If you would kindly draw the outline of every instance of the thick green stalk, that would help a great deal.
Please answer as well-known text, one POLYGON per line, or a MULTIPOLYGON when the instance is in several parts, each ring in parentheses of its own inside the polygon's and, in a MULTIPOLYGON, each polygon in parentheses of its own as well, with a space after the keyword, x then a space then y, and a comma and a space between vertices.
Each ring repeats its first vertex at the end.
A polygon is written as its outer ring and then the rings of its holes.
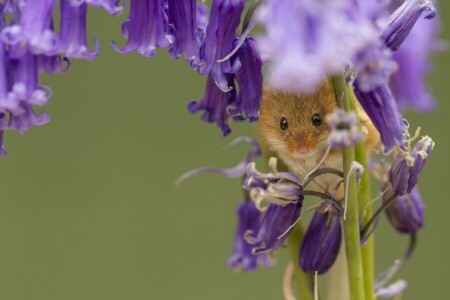
POLYGON ((300 300, 314 300, 313 291, 313 286, 312 279, 310 274, 304 272, 299 266, 299 255, 301 242, 304 234, 304 230, 300 221, 292 230, 288 236, 287 245, 290 252, 292 263, 293 261, 295 272, 295 277, 300 296, 300 300))
MULTIPOLYGON (((343 166, 344 176, 348 182, 347 189, 347 211, 346 218, 343 222, 347 261, 351 300, 365 300, 364 279, 360 241, 359 215, 358 206, 358 196, 355 175, 354 171, 350 174, 351 163, 355 160, 355 151, 354 147, 347 147, 342 150, 343 156, 343 166)), ((351 111, 345 80, 343 74, 333 77, 333 84, 338 105, 346 111, 351 111)))
MULTIPOLYGON (((366 224, 372 216, 371 196, 370 179, 367 161, 366 149, 364 143, 362 141, 356 145, 355 150, 356 161, 360 163, 365 168, 365 172, 362 175, 358 189, 359 213, 360 216, 364 216, 362 220, 362 224, 366 224)), ((364 285, 366 300, 375 300, 376 298, 374 291, 374 236, 372 233, 362 248, 362 257, 364 277, 364 285)), ((351 109, 356 112, 356 98, 350 86, 348 90, 350 106, 351 109)))
MULTIPOLYGON (((364 212, 364 216, 362 224, 366 224, 372 215, 372 209, 370 203, 371 199, 370 180, 366 157, 365 149, 363 144, 356 146, 356 160, 363 165, 366 171, 363 174, 359 185, 358 196, 360 211, 360 215, 364 212)), ((362 248, 362 257, 364 276, 364 284, 366 300, 375 300, 376 298, 374 291, 374 236, 372 233, 362 248)))

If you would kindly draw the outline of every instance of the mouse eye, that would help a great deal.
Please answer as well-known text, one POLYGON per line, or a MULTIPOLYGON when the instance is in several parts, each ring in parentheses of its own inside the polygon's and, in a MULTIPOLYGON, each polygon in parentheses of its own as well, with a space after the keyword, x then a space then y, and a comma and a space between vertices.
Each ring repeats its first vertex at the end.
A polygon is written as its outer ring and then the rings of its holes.
POLYGON ((316 113, 317 114, 313 114, 312 118, 312 122, 315 127, 319 127, 321 125, 322 121, 322 120, 320 115, 316 113))
POLYGON ((282 131, 283 129, 283 131, 287 129, 288 127, 288 122, 286 118, 284 117, 283 117, 280 122, 280 127, 282 131))

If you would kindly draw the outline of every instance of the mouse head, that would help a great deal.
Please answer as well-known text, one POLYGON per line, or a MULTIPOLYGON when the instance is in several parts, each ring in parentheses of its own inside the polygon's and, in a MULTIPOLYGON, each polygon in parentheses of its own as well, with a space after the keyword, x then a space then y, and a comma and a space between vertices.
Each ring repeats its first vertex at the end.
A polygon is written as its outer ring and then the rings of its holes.
POLYGON ((283 158, 298 159, 306 159, 316 154, 327 147, 328 130, 325 118, 327 114, 333 112, 337 107, 333 90, 326 81, 318 90, 303 94, 281 92, 270 88, 265 90, 260 110, 259 128, 262 135, 269 147, 283 158))

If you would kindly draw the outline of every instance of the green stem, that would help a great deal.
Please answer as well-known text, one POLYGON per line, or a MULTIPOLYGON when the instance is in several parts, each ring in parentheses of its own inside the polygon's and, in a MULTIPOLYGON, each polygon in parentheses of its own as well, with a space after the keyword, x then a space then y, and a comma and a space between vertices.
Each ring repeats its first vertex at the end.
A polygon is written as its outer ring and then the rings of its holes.
MULTIPOLYGON (((371 196, 370 179, 365 146, 363 142, 361 142, 356 145, 355 149, 356 161, 360 163, 365 169, 365 171, 362 175, 358 189, 359 212, 360 216, 364 216, 361 224, 366 224, 371 219, 372 215, 371 196)), ((362 249, 362 258, 364 277, 364 285, 366 300, 375 300, 376 298, 374 286, 374 278, 375 274, 374 265, 374 235, 372 234, 368 239, 362 249)), ((349 86, 348 91, 351 109, 356 112, 356 99, 352 89, 349 86)))
POLYGON ((289 250, 291 255, 291 259, 294 265, 295 273, 295 277, 301 300, 314 300, 313 291, 313 284, 310 275, 302 270, 299 265, 299 259, 300 247, 302 239, 303 239, 304 231, 302 224, 299 221, 292 230, 289 235, 287 242, 287 246, 289 250))
MULTIPOLYGON (((358 199, 355 172, 349 173, 351 164, 355 159, 355 150, 352 146, 342 149, 343 157, 343 165, 344 177, 348 180, 347 193, 347 211, 346 220, 343 221, 344 229, 344 234, 346 249, 347 261, 351 300, 365 300, 364 279, 360 241, 359 217, 358 204, 358 199)), ((347 92, 347 88, 343 74, 341 74, 332 78, 337 102, 341 108, 348 112, 351 111, 349 98, 347 92)))

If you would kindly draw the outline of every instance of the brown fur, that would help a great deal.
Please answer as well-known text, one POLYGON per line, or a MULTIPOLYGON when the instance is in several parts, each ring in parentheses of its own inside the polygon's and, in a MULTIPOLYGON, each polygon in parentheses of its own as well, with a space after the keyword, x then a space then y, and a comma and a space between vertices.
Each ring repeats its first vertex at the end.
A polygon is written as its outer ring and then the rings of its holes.
MULTIPOLYGON (((277 154, 287 165, 300 175, 304 175, 319 163, 327 147, 328 127, 325 118, 327 114, 333 112, 337 107, 334 92, 328 82, 324 82, 319 89, 310 93, 287 93, 265 88, 260 109, 260 118, 258 123, 259 131, 263 140, 270 150, 277 154), (322 124, 317 128, 312 122, 312 116, 317 113, 321 116, 322 124), (280 128, 280 121, 284 116, 288 122, 288 127, 285 131, 280 128), (299 154, 302 150, 304 154, 299 154)), ((365 136, 366 153, 370 155, 374 146, 379 140, 379 136, 372 123, 358 103, 357 110, 363 132, 365 136)), ((342 169, 342 159, 341 152, 333 150, 323 165, 342 169)))

